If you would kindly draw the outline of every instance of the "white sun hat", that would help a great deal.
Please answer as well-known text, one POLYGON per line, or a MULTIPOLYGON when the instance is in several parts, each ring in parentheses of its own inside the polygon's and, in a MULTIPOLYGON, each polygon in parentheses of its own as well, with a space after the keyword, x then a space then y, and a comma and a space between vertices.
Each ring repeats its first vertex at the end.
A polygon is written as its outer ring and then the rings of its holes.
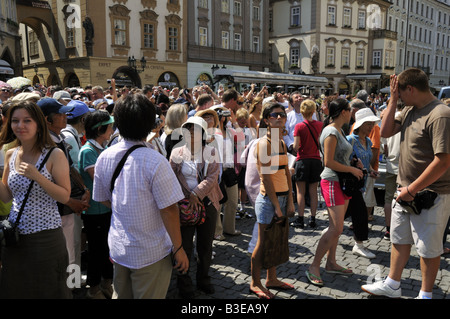
POLYGON ((353 128, 354 130, 359 128, 360 126, 366 122, 374 122, 378 123, 380 120, 380 118, 374 115, 374 114, 370 108, 363 108, 356 112, 355 117, 355 123, 353 128))
POLYGON ((188 124, 193 124, 201 127, 207 137, 208 135, 208 125, 206 121, 203 118, 194 116, 195 117, 190 117, 184 124, 183 122, 182 128, 186 128, 184 127, 188 124))

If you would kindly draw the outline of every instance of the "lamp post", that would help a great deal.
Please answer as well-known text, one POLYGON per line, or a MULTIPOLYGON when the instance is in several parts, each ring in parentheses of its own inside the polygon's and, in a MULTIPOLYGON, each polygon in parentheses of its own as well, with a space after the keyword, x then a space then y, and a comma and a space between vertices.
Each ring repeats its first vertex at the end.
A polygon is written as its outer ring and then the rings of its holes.
POLYGON ((215 72, 220 68, 218 64, 214 65, 211 67, 212 74, 214 78, 214 76, 215 72))
POLYGON ((40 83, 39 77, 38 73, 39 69, 38 65, 36 63, 33 65, 34 73, 35 71, 35 75, 37 78, 37 82, 32 84, 40 83))
POLYGON ((134 56, 131 57, 129 57, 127 61, 128 66, 133 69, 137 73, 141 73, 145 71, 147 61, 146 60, 144 56, 140 59, 141 69, 138 70, 137 65, 137 61, 134 56))

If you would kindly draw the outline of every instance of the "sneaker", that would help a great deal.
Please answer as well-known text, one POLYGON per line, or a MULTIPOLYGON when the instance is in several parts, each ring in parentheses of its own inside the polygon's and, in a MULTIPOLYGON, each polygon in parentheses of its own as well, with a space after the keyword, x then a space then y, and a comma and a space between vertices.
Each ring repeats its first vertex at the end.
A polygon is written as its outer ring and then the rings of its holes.
POLYGON ((104 296, 108 299, 112 299, 112 298, 114 291, 112 285, 106 285, 104 288, 102 284, 100 285, 100 289, 104 296))
POLYGON ((302 217, 297 217, 294 221, 290 223, 290 227, 291 226, 295 228, 299 228, 304 229, 304 218, 302 217))
POLYGON ((388 231, 386 231, 383 237, 385 240, 390 240, 390 232, 388 231))
POLYGON ((376 255, 371 252, 366 248, 363 246, 359 246, 356 244, 355 244, 352 250, 353 254, 360 256, 365 258, 372 259, 376 257, 376 255))
POLYGON ((232 236, 237 236, 241 235, 241 231, 240 230, 236 230, 232 233, 230 233, 224 232, 224 234, 232 236))
POLYGON ((246 211, 245 210, 245 214, 244 217, 248 219, 254 218, 252 217, 254 216, 250 213, 246 211))
POLYGON ((222 241, 226 239, 224 235, 222 235, 218 234, 220 235, 215 235, 214 238, 215 240, 222 241))
POLYGON ((316 222, 315 217, 311 216, 309 223, 309 227, 314 228, 318 227, 317 226, 316 222))
POLYGON ((86 298, 89 299, 106 299, 105 295, 103 293, 100 289, 96 291, 96 292, 92 294, 90 289, 88 289, 86 294, 86 298))
POLYGON ((391 298, 401 298, 401 288, 395 290, 390 287, 383 281, 379 281, 372 284, 369 284, 361 286, 361 289, 366 292, 372 295, 379 296, 385 296, 391 298))
POLYGON ((414 299, 433 299, 425 296, 418 296, 414 299))

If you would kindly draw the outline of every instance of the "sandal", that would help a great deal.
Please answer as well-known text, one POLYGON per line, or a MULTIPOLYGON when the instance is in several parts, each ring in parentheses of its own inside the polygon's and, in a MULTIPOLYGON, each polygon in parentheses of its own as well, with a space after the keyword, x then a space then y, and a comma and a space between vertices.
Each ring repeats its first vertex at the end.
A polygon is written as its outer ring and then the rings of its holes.
POLYGON ((281 285, 277 286, 266 286, 267 289, 282 290, 290 290, 294 289, 294 286, 292 284, 286 283, 283 282, 281 285))
POLYGON ((320 277, 315 275, 311 273, 307 270, 306 269, 305 273, 308 280, 311 284, 321 287, 324 285, 323 282, 323 281, 320 277))
POLYGON ((339 269, 329 270, 325 269, 326 272, 332 274, 351 275, 353 274, 353 271, 350 269, 343 267, 342 267, 339 269))
POLYGON ((259 299, 274 299, 274 295, 269 291, 268 293, 266 293, 261 290, 254 290, 250 288, 249 287, 249 292, 256 295, 259 299))

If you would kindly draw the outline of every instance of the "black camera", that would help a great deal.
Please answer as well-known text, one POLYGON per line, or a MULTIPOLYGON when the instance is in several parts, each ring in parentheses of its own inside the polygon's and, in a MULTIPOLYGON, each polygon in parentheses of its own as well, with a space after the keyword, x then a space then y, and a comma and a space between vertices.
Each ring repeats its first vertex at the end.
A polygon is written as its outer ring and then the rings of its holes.
POLYGON ((219 118, 225 117, 229 117, 231 116, 231 112, 229 110, 217 109, 216 112, 218 114, 219 118))
POLYGON ((0 223, 0 242, 2 246, 6 247, 15 246, 18 244, 19 236, 18 229, 14 225, 9 222, 9 220, 5 220, 0 223))
POLYGON ((158 117, 155 119, 155 122, 153 130, 154 129, 155 129, 159 127, 163 122, 163 120, 158 117))

